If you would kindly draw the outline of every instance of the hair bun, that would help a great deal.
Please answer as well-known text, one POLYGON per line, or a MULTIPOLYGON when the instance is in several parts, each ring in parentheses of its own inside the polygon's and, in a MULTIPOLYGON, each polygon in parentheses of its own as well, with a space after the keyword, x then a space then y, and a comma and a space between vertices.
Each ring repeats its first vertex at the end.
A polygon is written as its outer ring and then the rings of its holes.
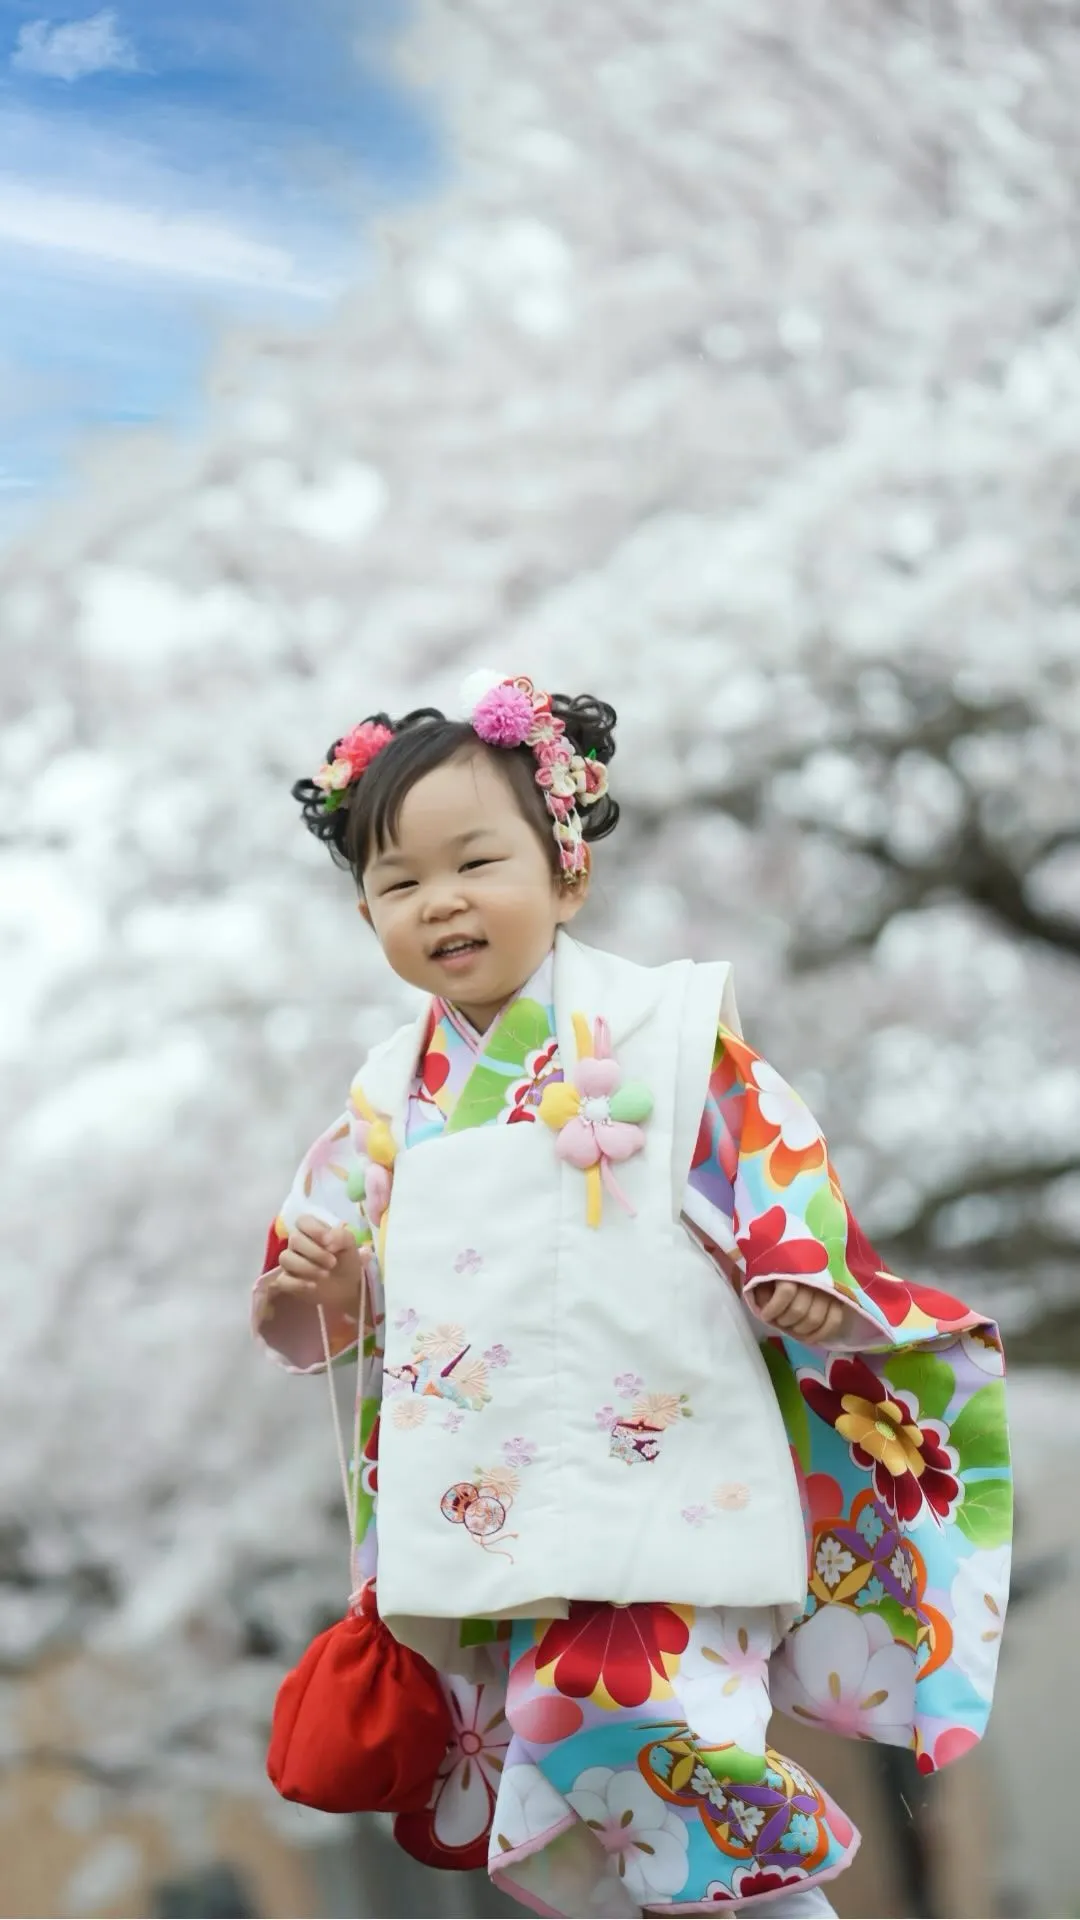
POLYGON ((591 754, 605 765, 609 764, 615 753, 614 731, 617 719, 616 711, 610 704, 591 695, 570 696, 552 695, 552 713, 564 722, 566 733, 578 751, 586 758, 591 754))
POLYGON ((349 791, 364 775, 367 766, 395 733, 394 724, 387 713, 381 712, 366 718, 348 734, 341 736, 332 743, 326 754, 326 763, 334 762, 341 744, 355 741, 362 750, 356 756, 361 768, 348 788, 342 789, 340 804, 328 809, 326 792, 313 778, 304 778, 296 781, 290 789, 291 795, 300 804, 304 827, 328 847, 336 864, 348 871, 352 865, 347 852, 347 832, 349 821, 349 791), (386 736, 375 745, 378 734, 386 736))
MULTIPOLYGON (((567 696, 554 693, 551 697, 552 714, 564 723, 567 738, 584 758, 593 757, 606 766, 613 760, 616 748, 614 733, 617 720, 616 710, 608 703, 591 695, 567 696)), ((609 793, 581 813, 582 833, 587 843, 604 838, 616 828, 620 813, 619 805, 609 793)))

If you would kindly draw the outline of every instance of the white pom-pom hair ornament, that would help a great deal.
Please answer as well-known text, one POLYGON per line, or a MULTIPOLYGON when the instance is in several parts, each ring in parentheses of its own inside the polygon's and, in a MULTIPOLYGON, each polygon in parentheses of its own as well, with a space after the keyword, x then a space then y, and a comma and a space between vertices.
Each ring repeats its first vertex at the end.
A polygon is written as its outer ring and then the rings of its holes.
POLYGON ((471 672, 462 683, 459 692, 457 718, 471 722, 475 710, 485 696, 513 676, 482 668, 471 672))

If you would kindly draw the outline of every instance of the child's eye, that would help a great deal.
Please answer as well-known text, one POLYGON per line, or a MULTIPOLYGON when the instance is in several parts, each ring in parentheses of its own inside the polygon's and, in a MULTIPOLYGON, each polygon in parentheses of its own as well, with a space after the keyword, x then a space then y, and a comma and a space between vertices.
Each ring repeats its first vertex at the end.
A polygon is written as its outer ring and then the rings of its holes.
POLYGON ((417 884, 411 880, 404 880, 393 884, 383 890, 384 895, 390 894, 406 890, 417 884))
POLYGON ((467 871, 490 864, 496 863, 492 857, 481 857, 464 863, 460 870, 467 871))

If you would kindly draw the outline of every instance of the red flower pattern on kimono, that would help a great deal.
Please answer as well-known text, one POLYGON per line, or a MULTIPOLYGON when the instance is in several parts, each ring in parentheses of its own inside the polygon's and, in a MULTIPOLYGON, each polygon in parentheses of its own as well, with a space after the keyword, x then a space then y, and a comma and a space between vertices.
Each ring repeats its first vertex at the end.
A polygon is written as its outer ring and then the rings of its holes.
POLYGON ((948 1429, 939 1422, 921 1419, 904 1394, 878 1378, 862 1358, 844 1356, 831 1361, 825 1378, 809 1370, 799 1371, 800 1388, 809 1406, 847 1441, 855 1464, 871 1473, 875 1490, 883 1505, 901 1521, 913 1520, 925 1504, 939 1520, 949 1516, 960 1495, 956 1456, 947 1444, 948 1429))
POLYGON ((821 1242, 812 1238, 798 1238, 785 1241, 783 1237, 789 1219, 782 1207, 778 1205, 752 1220, 749 1233, 738 1237, 738 1245, 745 1259, 745 1282, 785 1275, 799 1275, 823 1273, 828 1269, 828 1254, 821 1242))
POLYGON ((846 1263, 853 1278, 893 1327, 902 1326, 915 1306, 943 1331, 979 1322, 979 1317, 959 1301, 945 1292, 895 1276, 888 1270, 844 1199, 835 1173, 830 1166, 829 1177, 833 1190, 843 1202, 847 1220, 846 1263))
POLYGON ((569 1619, 550 1624, 537 1650, 536 1664, 539 1675, 552 1668, 553 1683, 563 1695, 583 1700, 605 1693, 616 1706, 637 1706, 651 1699, 657 1682, 666 1687, 670 1670, 689 1643, 689 1631, 681 1610, 662 1604, 639 1604, 619 1608, 602 1603, 580 1602, 571 1604, 569 1619))

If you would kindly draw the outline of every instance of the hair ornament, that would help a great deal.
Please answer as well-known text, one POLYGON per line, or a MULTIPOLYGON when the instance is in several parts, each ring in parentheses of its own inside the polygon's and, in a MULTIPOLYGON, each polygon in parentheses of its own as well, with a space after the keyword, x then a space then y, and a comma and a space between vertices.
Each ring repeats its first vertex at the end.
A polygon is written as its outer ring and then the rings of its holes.
POLYGON ((361 722, 335 744, 331 759, 323 764, 314 776, 314 784, 323 790, 325 811, 333 811, 343 803, 346 789, 353 784, 394 737, 391 729, 377 722, 361 722))
POLYGON ((565 735, 565 722, 553 715, 551 695, 537 689, 527 676, 503 676, 481 670, 469 676, 461 689, 463 713, 485 744, 498 747, 529 746, 537 765, 535 777, 552 820, 561 871, 567 881, 577 881, 587 872, 588 862, 579 807, 595 805, 607 792, 607 768, 592 752, 587 758, 574 750, 565 735))

